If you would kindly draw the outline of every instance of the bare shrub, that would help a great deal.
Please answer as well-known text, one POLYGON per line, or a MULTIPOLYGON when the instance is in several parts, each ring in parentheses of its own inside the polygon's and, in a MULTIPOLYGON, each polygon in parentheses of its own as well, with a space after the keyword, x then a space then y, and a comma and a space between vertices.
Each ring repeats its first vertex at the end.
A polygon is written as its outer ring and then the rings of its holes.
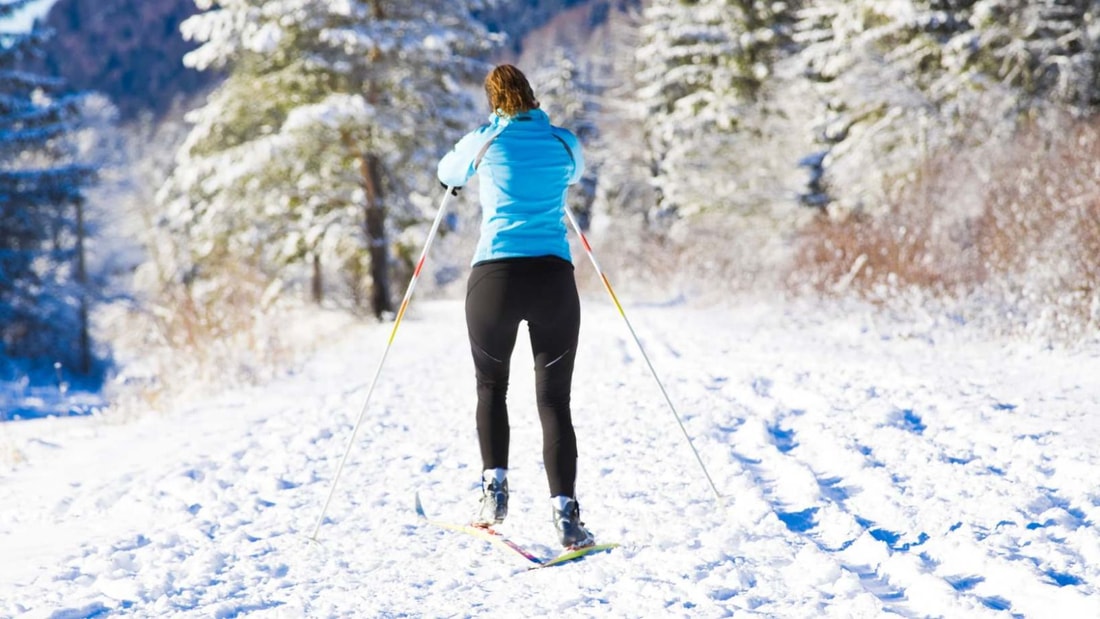
POLYGON ((873 301, 883 301, 894 289, 915 286, 931 289, 940 289, 946 284, 934 246, 929 238, 928 221, 918 221, 893 211, 888 216, 877 219, 857 214, 843 221, 820 218, 803 229, 795 266, 799 274, 798 282, 825 293, 842 293, 852 289, 873 301))
POLYGON ((976 243, 986 277, 1000 295, 1015 300, 1022 314, 1036 329, 1077 337, 1097 328, 1100 304, 1100 123, 1071 122, 1060 118, 1058 122, 1035 123, 1022 132, 997 162, 1001 173, 989 187, 983 211, 974 223, 976 243))
POLYGON ((787 283, 798 289, 810 288, 820 293, 839 294, 851 291, 868 300, 879 303, 888 302, 902 289, 920 289, 946 294, 980 278, 965 215, 968 206, 953 198, 958 192, 960 166, 965 163, 956 154, 944 153, 927 161, 915 172, 904 190, 892 197, 890 206, 875 216, 857 211, 836 219, 821 215, 800 229, 795 245, 796 249, 787 283))
POLYGON ((932 156, 901 185, 885 214, 874 217, 856 214, 839 221, 821 217, 800 229, 787 282, 793 289, 835 295, 849 292, 876 303, 893 303, 901 299, 950 301, 971 318, 979 318, 996 331, 1021 332, 1070 341, 1096 333, 1100 314, 1100 123, 1074 120, 1052 114, 1029 123, 1008 140, 932 156))
POLYGON ((111 419, 122 422, 151 411, 163 411, 173 403, 189 401, 231 388, 264 384, 287 373, 319 346, 329 342, 357 319, 351 313, 323 309, 304 300, 303 295, 289 295, 257 269, 241 264, 227 264, 215 276, 188 282, 169 281, 150 289, 142 302, 121 307, 104 314, 102 328, 111 335, 123 371, 109 391, 111 419))

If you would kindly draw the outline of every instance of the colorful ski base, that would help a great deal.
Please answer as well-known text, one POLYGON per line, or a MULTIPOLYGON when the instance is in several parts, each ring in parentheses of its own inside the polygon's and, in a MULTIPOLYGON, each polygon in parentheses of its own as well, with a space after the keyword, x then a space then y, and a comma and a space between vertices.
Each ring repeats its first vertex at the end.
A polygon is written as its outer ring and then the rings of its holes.
POLYGON ((548 558, 538 557, 518 544, 490 528, 477 527, 470 525, 461 525, 435 520, 428 517, 423 507, 418 492, 415 498, 415 504, 417 515, 427 523, 444 529, 469 535, 487 542, 500 549, 516 554, 532 564, 527 570, 533 570, 556 566, 580 560, 591 554, 610 551, 620 545, 616 543, 598 544, 576 549, 569 549, 556 556, 548 558))
POLYGON ((615 543, 599 544, 566 551, 555 557, 547 560, 543 560, 540 564, 530 567, 529 570, 534 570, 561 565, 567 563, 580 560, 589 555, 603 552, 607 552, 619 546, 616 542, 615 543))
POLYGON ((541 565, 544 561, 509 539, 490 528, 477 527, 470 525, 461 525, 430 519, 424 510, 418 492, 416 498, 416 510, 419 517, 428 523, 444 529, 466 534, 488 542, 496 547, 516 554, 537 566, 541 565))

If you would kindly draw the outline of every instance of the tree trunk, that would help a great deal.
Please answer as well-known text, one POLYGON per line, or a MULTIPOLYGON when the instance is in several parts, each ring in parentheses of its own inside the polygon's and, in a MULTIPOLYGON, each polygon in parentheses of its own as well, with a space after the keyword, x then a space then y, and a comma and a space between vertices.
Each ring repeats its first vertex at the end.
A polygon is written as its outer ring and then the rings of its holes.
POLYGON ((75 205, 76 209, 76 279, 78 284, 79 306, 79 336, 80 358, 80 370, 83 375, 90 374, 92 361, 91 347, 89 331, 88 284, 86 268, 84 239, 85 235, 84 210, 83 200, 78 200, 75 205))
POLYGON ((371 304, 374 315, 380 319, 386 313, 393 313, 393 307, 390 292, 388 244, 385 228, 385 212, 381 192, 381 162, 377 156, 372 154, 365 154, 360 157, 361 165, 361 172, 366 192, 365 223, 370 259, 370 267, 372 283, 371 304))
POLYGON ((320 305, 323 301, 324 292, 323 291, 323 276, 321 259, 319 254, 313 253, 312 269, 311 290, 312 299, 315 304, 320 305))
MULTIPOLYGON (((369 133, 366 142, 367 147, 359 151, 360 172, 366 196, 364 208, 366 234, 370 259, 370 269, 372 282, 371 299, 372 311, 376 318, 381 319, 383 315, 394 311, 390 290, 388 241, 386 237, 385 222, 386 214, 382 192, 382 163, 378 156, 371 152, 369 133)), ((375 106, 378 102, 378 87, 374 80, 368 80, 366 87, 366 97, 369 103, 375 106)), ((380 0, 371 0, 372 17, 376 20, 385 19, 385 12, 380 0)), ((367 55, 372 63, 378 60, 381 54, 378 48, 374 46, 367 55)), ((353 151, 349 136, 345 136, 348 142, 347 146, 353 151)))

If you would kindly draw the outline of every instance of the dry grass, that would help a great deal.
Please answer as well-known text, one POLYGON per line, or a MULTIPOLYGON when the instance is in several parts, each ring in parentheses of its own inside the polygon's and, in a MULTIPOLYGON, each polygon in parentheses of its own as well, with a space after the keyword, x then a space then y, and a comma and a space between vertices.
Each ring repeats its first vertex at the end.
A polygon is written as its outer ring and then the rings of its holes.
POLYGON ((112 411, 117 420, 165 409, 172 402, 188 401, 188 397, 214 393, 229 387, 263 384, 293 368, 306 356, 356 319, 349 313, 323 310, 271 289, 269 281, 256 272, 237 265, 202 284, 165 286, 155 298, 137 307, 124 308, 105 319, 104 328, 111 338, 127 372, 111 390, 112 411))

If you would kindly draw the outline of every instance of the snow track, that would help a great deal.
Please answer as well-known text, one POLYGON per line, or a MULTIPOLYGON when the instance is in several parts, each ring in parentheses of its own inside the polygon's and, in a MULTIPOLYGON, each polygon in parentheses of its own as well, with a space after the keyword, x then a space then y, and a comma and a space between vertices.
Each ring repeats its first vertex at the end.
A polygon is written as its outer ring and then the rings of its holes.
MULTIPOLYGON (((677 305, 626 309, 724 500, 718 504, 616 310, 597 300, 586 300, 573 401, 581 454, 578 486, 583 518, 600 540, 621 542, 623 547, 574 565, 537 572, 476 540, 421 525, 412 507, 415 490, 441 519, 461 520, 473 510, 479 485, 472 372, 460 302, 417 302, 399 332, 320 535, 320 545, 307 542, 390 326, 358 326, 280 383, 186 404, 123 425, 106 418, 51 419, 0 425, 0 436, 26 457, 0 473, 0 617, 187 617, 613 616, 908 617, 1100 616, 1100 490, 1096 483, 1100 388, 1094 381, 1097 353, 1068 354, 969 339, 962 327, 929 327, 763 302, 705 311, 677 305)), ((522 334, 512 364, 512 505, 503 531, 538 553, 554 552, 529 349, 522 334)))

